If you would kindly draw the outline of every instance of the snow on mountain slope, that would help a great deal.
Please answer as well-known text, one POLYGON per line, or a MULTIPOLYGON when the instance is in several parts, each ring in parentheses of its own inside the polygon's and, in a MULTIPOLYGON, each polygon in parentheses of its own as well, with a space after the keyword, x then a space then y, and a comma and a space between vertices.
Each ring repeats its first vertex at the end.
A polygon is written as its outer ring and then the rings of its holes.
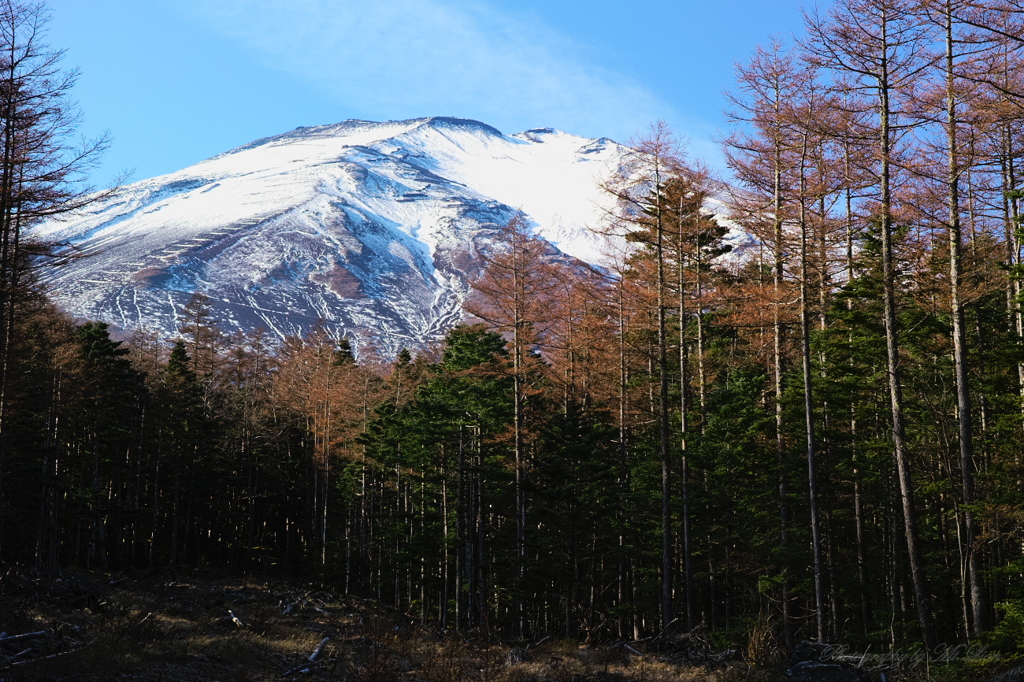
POLYGON ((197 291, 211 296, 219 325, 228 332, 263 327, 277 335, 304 333, 320 323, 334 336, 348 335, 359 346, 373 344, 389 354, 404 346, 419 347, 439 338, 461 318, 461 306, 495 227, 522 210, 537 234, 568 255, 590 263, 601 261, 602 241, 587 229, 604 221, 610 201, 598 185, 621 164, 626 149, 607 139, 591 140, 544 128, 508 136, 480 122, 451 118, 428 118, 380 123, 357 121, 307 128, 256 141, 171 174, 131 184, 64 221, 38 226, 35 236, 71 243, 89 256, 43 273, 56 301, 78 317, 103 320, 124 328, 149 327, 174 335, 184 303, 197 291))

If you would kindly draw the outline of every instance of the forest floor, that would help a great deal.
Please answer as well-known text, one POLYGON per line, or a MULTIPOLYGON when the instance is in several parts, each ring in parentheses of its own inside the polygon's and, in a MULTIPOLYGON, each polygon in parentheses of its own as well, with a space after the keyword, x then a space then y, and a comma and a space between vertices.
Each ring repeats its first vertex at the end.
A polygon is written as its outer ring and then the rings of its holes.
POLYGON ((449 636, 413 625, 400 613, 372 600, 364 600, 291 581, 217 578, 199 573, 132 578, 76 573, 57 579, 41 579, 12 572, 0 576, 0 682, 113 680, 165 682, 279 680, 349 680, 357 682, 456 682, 463 679, 484 682, 747 682, 791 681, 779 665, 751 666, 734 652, 729 661, 693 663, 698 647, 684 638, 650 647, 638 642, 591 646, 553 640, 518 647, 486 637, 464 633, 449 636))

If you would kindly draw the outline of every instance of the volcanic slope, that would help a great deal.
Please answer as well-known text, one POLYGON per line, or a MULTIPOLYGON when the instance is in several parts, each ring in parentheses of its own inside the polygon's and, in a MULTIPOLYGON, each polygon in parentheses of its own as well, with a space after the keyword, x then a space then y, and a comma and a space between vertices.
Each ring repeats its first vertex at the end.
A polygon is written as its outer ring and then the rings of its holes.
POLYGON ((43 278, 56 302, 77 317, 102 320, 124 329, 144 327, 172 337, 180 326, 183 307, 196 291, 209 295, 217 323, 226 333, 264 328, 273 335, 303 334, 320 324, 332 337, 348 336, 359 348, 371 343, 387 355, 402 347, 419 348, 442 337, 461 317, 461 307, 497 227, 522 210, 536 235, 552 243, 553 251, 590 263, 600 262, 603 239, 587 229, 603 220, 610 203, 599 184, 622 165, 627 150, 609 139, 588 139, 544 128, 508 136, 483 123, 462 119, 437 117, 380 123, 354 120, 332 125, 303 128, 256 141, 171 174, 130 184, 65 220, 35 227, 33 236, 71 244, 87 257, 44 271, 43 278))

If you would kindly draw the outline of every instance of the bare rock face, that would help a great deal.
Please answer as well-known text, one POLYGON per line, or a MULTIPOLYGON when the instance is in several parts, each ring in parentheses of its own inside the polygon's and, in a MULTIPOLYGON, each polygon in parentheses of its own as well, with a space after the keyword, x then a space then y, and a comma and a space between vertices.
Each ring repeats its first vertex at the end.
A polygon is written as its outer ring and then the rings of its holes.
POLYGON ((122 329, 144 327, 174 336, 183 305, 198 291, 210 297, 219 326, 228 332, 262 328, 279 337, 306 332, 319 324, 335 337, 348 336, 357 347, 372 344, 388 355, 401 347, 418 348, 442 337, 461 317, 462 305, 497 226, 522 210, 535 233, 563 254, 592 264, 600 261, 605 239, 588 230, 605 219, 610 201, 598 186, 623 163, 626 149, 607 139, 592 140, 541 128, 509 137, 482 123, 447 117, 378 123, 358 121, 308 128, 259 140, 175 173, 128 185, 67 220, 35 226, 32 237, 70 244, 87 256, 44 271, 43 278, 56 302, 77 317, 102 320, 122 329))

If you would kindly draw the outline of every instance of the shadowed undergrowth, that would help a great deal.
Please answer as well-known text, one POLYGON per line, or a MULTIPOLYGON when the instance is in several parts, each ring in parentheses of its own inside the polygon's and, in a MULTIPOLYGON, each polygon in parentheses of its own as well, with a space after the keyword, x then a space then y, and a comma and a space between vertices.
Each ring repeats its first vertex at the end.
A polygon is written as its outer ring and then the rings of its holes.
POLYGON ((39 579, 9 572, 0 581, 0 680, 120 680, 153 681, 311 679, 341 679, 361 682, 478 680, 482 682, 689 681, 773 680, 782 678, 737 664, 712 670, 673 661, 671 656, 628 650, 621 646, 581 647, 574 642, 550 640, 541 644, 514 647, 478 633, 443 633, 413 625, 403 615, 377 603, 294 582, 220 579, 196 575, 114 579, 96 574, 72 574, 59 579, 39 579))

